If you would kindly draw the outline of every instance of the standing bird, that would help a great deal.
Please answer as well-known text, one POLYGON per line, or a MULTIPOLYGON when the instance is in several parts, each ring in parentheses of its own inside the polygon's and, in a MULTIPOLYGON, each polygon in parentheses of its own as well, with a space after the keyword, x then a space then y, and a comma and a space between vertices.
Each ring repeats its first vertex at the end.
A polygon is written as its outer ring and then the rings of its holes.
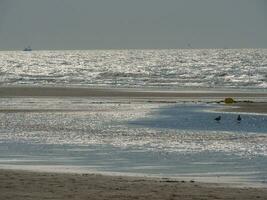
POLYGON ((237 119, 239 123, 242 119, 240 115, 239 114, 237 118, 237 119))
POLYGON ((214 120, 216 120, 218 123, 221 119, 221 116, 216 117, 214 120))

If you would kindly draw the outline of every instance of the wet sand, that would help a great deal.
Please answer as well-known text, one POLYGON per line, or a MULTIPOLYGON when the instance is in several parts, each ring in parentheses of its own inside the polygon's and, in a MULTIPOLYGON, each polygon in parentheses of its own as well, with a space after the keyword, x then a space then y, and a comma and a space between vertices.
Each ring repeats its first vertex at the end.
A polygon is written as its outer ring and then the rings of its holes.
POLYGON ((19 97, 23 96, 34 97, 111 97, 134 98, 175 98, 179 99, 184 98, 217 98, 222 99, 227 97, 240 98, 267 98, 267 93, 261 92, 253 92, 227 91, 220 91, 198 90, 189 90, 191 91, 183 90, 172 91, 168 90, 143 89, 123 88, 86 88, 64 87, 0 87, 0 97, 19 97))
POLYGON ((225 105, 224 111, 233 112, 248 113, 252 113, 267 114, 267 103, 263 102, 259 102, 249 103, 241 102, 239 103, 232 104, 228 105, 225 105))
MULTIPOLYGON (((184 101, 199 102, 222 102, 226 97, 231 97, 240 102, 237 103, 225 105, 225 108, 219 110, 221 111, 234 112, 263 113, 267 113, 267 92, 255 92, 237 91, 231 90, 227 91, 193 90, 188 91, 186 90, 177 90, 177 91, 149 89, 120 88, 89 88, 67 87, 41 87, 12 86, 8 87, 0 87, 0 98, 4 98, 9 97, 13 98, 26 97, 39 97, 44 98, 49 97, 73 97, 96 98, 109 98, 121 102, 125 100, 132 102, 137 101, 153 103, 175 103, 184 101), (260 98, 260 102, 256 101, 260 98)), ((29 112, 29 110, 23 110, 1 109, 0 112, 29 112)), ((56 110, 44 110, 36 109, 36 112, 43 112, 58 111, 56 110)), ((66 112, 73 112, 78 110, 70 110, 66 109, 66 112)), ((34 112, 34 110, 30 110, 30 112, 34 112)))
POLYGON ((232 188, 225 185, 199 183, 173 180, 169 179, 153 179, 143 178, 125 177, 107 176, 91 174, 74 174, 52 173, 0 170, 0 199, 20 200, 53 199, 53 200, 74 199, 80 200, 87 199, 97 199, 101 200, 120 199, 131 200, 129 199, 162 200, 168 199, 187 200, 192 199, 197 200, 204 199, 208 200, 221 199, 249 200, 262 199, 267 199, 267 188, 232 188))

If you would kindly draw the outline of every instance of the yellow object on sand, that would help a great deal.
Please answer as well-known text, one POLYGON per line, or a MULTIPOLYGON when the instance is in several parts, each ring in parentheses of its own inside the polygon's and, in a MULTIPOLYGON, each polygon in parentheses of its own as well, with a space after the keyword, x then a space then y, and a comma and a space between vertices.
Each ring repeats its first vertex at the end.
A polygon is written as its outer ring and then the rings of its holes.
POLYGON ((227 104, 230 104, 235 103, 235 100, 232 98, 225 98, 224 102, 227 104))

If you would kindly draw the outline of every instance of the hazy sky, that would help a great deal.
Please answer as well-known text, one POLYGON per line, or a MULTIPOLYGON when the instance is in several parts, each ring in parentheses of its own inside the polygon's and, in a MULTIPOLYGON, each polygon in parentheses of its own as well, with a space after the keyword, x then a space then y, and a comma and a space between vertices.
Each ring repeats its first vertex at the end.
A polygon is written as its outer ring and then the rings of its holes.
POLYGON ((0 0, 0 49, 4 50, 13 49, 21 49, 29 44, 35 49, 90 49, 131 48, 186 48, 189 42, 193 48, 254 48, 256 47, 267 48, 267 0, 0 0))

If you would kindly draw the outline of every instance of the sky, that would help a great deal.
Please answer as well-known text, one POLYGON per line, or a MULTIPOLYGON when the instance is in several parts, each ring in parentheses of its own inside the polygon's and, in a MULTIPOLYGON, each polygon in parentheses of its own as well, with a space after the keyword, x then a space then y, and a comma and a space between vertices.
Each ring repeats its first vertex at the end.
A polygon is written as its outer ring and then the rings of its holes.
POLYGON ((127 49, 132 48, 136 49, 179 48, 229 48, 267 48, 267 0, 0 0, 0 50, 17 50, 22 49, 26 46, 31 45, 33 49, 40 50, 81 49, 127 49))

